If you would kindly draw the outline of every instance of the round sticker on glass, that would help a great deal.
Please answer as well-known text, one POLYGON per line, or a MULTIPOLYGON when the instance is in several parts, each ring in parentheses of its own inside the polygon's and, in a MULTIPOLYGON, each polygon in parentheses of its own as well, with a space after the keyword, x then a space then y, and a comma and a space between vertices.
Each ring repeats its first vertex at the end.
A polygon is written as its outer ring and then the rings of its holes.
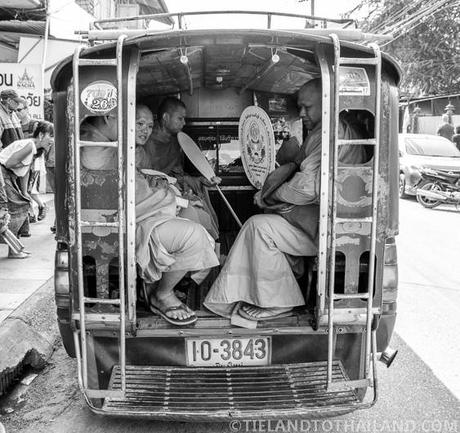
POLYGON ((91 112, 97 114, 105 114, 107 113, 117 106, 117 90, 113 84, 107 81, 101 81, 103 80, 93 82, 83 89, 81 93, 81 101, 86 108, 91 112))
POLYGON ((269 173, 275 169, 275 159, 274 134, 272 124, 270 119, 266 112, 261 108, 256 106, 250 106, 245 109, 241 115, 239 123, 239 138, 242 163, 249 180, 256 188, 260 189, 269 173))

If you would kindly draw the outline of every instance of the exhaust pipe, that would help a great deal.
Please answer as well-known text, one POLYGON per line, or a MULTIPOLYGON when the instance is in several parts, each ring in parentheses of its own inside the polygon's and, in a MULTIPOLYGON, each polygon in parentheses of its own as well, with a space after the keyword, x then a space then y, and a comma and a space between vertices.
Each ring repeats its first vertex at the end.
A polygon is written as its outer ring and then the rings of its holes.
POLYGON ((417 195, 424 197, 428 199, 439 200, 444 200, 448 198, 449 198, 447 194, 442 192, 419 189, 417 191, 417 195))
POLYGON ((399 351, 391 348, 392 347, 387 347, 387 349, 380 354, 379 360, 389 368, 393 362, 398 352, 399 351))

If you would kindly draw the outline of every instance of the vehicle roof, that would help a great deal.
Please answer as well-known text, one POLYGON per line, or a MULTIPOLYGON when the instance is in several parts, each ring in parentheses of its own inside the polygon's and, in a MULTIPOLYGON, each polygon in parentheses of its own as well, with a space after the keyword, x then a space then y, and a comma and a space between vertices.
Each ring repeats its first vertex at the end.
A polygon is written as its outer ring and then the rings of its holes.
MULTIPOLYGON (((331 38, 306 30, 241 29, 205 30, 200 30, 172 30, 157 32, 146 30, 143 35, 128 36, 124 43, 125 47, 135 46, 140 48, 142 53, 141 66, 145 66, 150 54, 152 61, 151 76, 160 74, 163 66, 165 79, 157 77, 159 83, 175 83, 173 87, 157 88, 158 94, 164 94, 188 90, 189 85, 200 87, 215 79, 216 73, 226 74, 233 77, 232 87, 241 87, 271 59, 271 50, 277 50, 281 60, 270 73, 274 74, 278 69, 279 85, 273 86, 274 79, 268 79, 250 87, 253 90, 262 90, 288 94, 293 93, 308 79, 319 75, 319 69, 316 64, 314 51, 318 43, 332 44, 331 38), (187 71, 179 61, 181 53, 186 53, 189 59, 189 72, 187 77, 187 71), (174 70, 173 78, 170 70, 174 70)), ((116 42, 109 42, 82 50, 82 57, 114 57, 116 42)), ((372 48, 353 42, 341 41, 343 55, 348 56, 373 56, 372 48)), ((383 65, 398 84, 401 74, 398 64, 390 57, 383 54, 383 65)), ((53 89, 57 89, 60 75, 71 66, 72 56, 62 61, 55 70, 51 79, 53 89)), ((138 76, 138 84, 144 83, 151 91, 152 77, 147 76, 138 76)))
POLYGON ((403 138, 420 138, 427 139, 432 138, 444 140, 445 140, 449 142, 451 141, 447 139, 446 138, 439 135, 433 134, 405 133, 399 133, 398 135, 402 137, 403 138))
MULTIPOLYGON (((432 144, 441 148, 451 147, 457 149, 454 143, 446 138, 438 135, 430 134, 399 133, 398 147, 404 154, 407 151, 406 146, 409 146, 413 144, 422 148, 427 144, 432 144), (405 141, 406 138, 411 141, 405 141)), ((418 154, 415 156, 424 156, 418 154)))

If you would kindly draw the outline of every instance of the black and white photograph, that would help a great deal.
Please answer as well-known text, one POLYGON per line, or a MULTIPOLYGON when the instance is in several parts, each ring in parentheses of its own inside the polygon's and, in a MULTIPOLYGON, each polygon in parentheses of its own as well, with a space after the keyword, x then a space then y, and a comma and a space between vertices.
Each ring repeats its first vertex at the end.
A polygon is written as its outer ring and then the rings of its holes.
POLYGON ((460 0, 154 0, 0 0, 0 433, 460 433, 460 0))

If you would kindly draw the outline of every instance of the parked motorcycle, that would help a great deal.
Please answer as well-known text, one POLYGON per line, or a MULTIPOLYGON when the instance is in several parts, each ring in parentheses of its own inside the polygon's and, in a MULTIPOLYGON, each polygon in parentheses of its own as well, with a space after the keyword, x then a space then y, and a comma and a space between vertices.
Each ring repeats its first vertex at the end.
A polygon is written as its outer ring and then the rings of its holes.
POLYGON ((460 203, 460 174, 456 174, 442 170, 436 170, 427 168, 420 171, 422 177, 417 186, 417 201, 426 208, 433 208, 442 204, 453 204, 457 207, 460 203))

